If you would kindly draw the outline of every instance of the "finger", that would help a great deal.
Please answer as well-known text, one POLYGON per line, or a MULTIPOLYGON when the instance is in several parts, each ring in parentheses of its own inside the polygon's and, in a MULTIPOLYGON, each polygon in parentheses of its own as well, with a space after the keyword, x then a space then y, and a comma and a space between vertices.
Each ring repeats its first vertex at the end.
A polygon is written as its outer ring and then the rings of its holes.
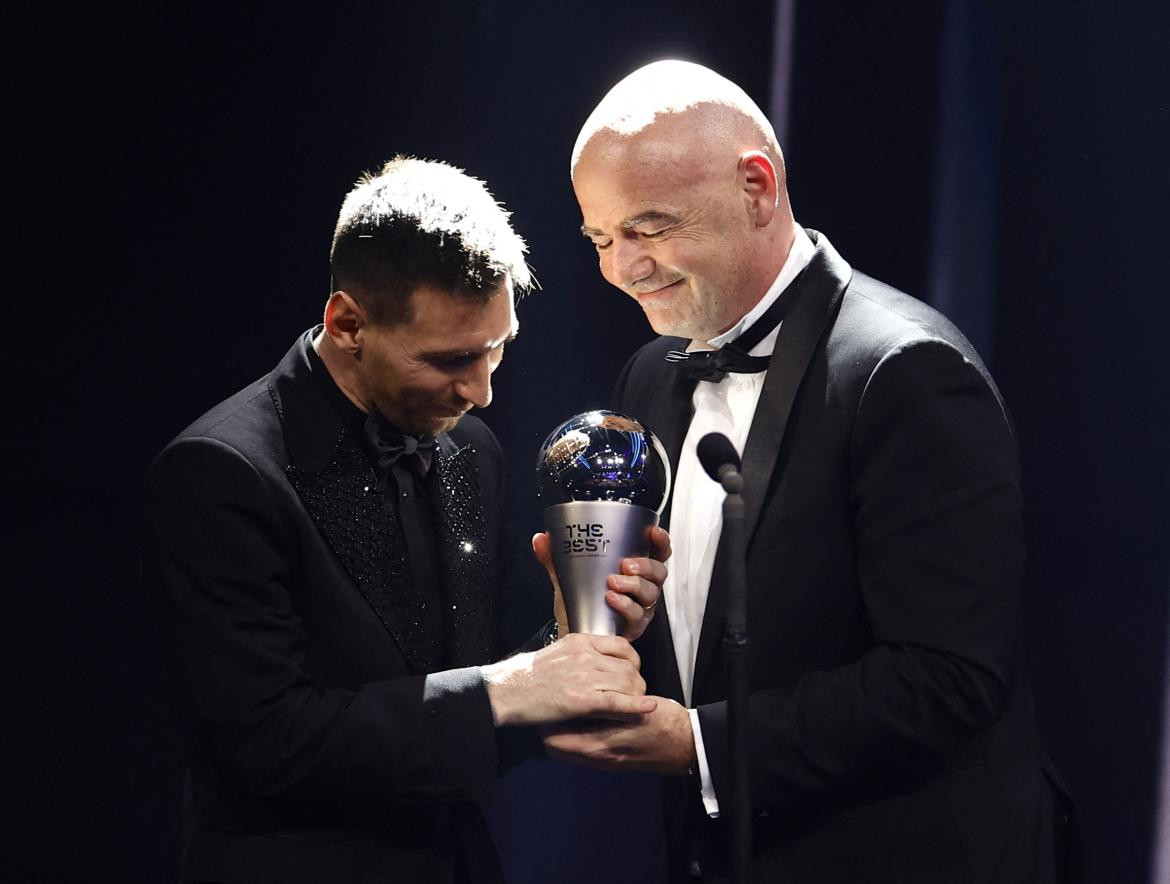
POLYGON ((660 562, 664 562, 668 561, 672 553, 672 548, 670 536, 666 530, 658 526, 652 526, 649 534, 652 546, 651 551, 651 557, 660 562))
POLYGON ((653 712, 657 707, 657 701, 656 697, 646 695, 632 696, 628 694, 609 691, 603 691, 598 694, 595 708, 591 714, 595 717, 612 720, 627 721, 632 717, 639 717, 653 712))
POLYGON ((566 731, 550 732, 546 731, 543 735, 543 743, 550 756, 564 760, 586 760, 601 747, 591 734, 568 730, 566 731))
POLYGON ((622 575, 610 575, 607 579, 607 586, 611 590, 628 596, 643 608, 649 608, 655 605, 659 599, 661 591, 659 585, 645 578, 622 575))
POLYGON ((541 727, 542 740, 546 748, 554 749, 564 752, 570 752, 584 743, 583 734, 571 728, 549 726, 541 727))
POLYGON ((608 723, 595 719, 578 718, 541 725, 538 729, 542 738, 559 736, 567 734, 582 736, 588 735, 603 728, 612 727, 608 723))
POLYGON ((592 719, 587 722, 567 722, 562 724, 540 727, 541 737, 546 746, 553 745, 565 751, 576 753, 594 752, 621 738, 623 728, 637 722, 637 718, 628 718, 621 722, 592 719))
POLYGON ((595 676, 594 683, 596 690, 615 693, 633 697, 639 697, 646 694, 646 684, 641 675, 631 667, 627 666, 620 671, 609 671, 595 676))
POLYGON ((668 570, 665 564, 652 558, 631 558, 622 560, 621 571, 623 575, 637 576, 659 586, 663 585, 668 574, 668 570))
POLYGON ((585 633, 569 633, 553 644, 536 654, 547 654, 547 660, 558 668, 584 673, 591 672, 637 673, 640 659, 627 640, 620 636, 602 636, 585 633))
POLYGON ((631 626, 641 624, 652 616, 652 611, 628 595, 610 590, 606 594, 606 603, 616 612, 631 626))
POLYGON ((588 669, 597 672, 605 672, 621 674, 639 675, 637 661, 621 656, 594 653, 590 657, 588 663, 588 669))
POLYGON ((532 538, 532 547, 535 557, 545 568, 551 581, 556 585, 557 581, 551 548, 551 540, 547 532, 538 532, 532 538))
POLYGON ((640 657, 627 640, 619 636, 608 636, 581 634, 599 653, 609 656, 627 660, 637 668, 640 668, 640 657))
POLYGON ((562 661, 562 671, 569 671, 577 673, 595 688, 616 690, 627 692, 643 693, 644 682, 635 664, 627 659, 592 652, 585 660, 570 657, 562 661))

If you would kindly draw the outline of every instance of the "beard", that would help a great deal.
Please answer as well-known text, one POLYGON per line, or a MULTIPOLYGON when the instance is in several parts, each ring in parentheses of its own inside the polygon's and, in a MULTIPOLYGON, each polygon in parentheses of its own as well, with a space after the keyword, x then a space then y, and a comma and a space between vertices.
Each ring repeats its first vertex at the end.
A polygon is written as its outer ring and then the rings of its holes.
POLYGON ((386 415, 389 420, 404 433, 419 436, 436 436, 453 430, 469 408, 468 404, 457 405, 437 404, 432 401, 426 402, 399 402, 392 410, 394 415, 386 415))

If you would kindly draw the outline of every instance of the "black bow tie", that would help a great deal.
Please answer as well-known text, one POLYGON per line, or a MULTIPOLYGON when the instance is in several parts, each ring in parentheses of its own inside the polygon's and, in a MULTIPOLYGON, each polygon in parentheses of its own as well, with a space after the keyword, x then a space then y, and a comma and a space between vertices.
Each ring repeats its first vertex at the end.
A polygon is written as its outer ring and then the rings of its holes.
POLYGON ((686 373, 688 378, 699 381, 720 382, 730 373, 757 373, 767 370, 771 356, 749 356, 750 351, 755 347, 781 323, 789 298, 789 293, 794 290, 803 275, 803 270, 747 330, 718 350, 669 351, 664 358, 686 373))
POLYGON ((717 350, 680 351, 676 350, 669 351, 665 357, 667 361, 678 366, 687 373, 688 378, 699 381, 721 382, 729 372, 742 373, 757 373, 767 369, 770 361, 770 356, 753 357, 739 347, 735 341, 717 350))
POLYGON ((434 452, 434 438, 427 436, 415 436, 402 433, 375 410, 371 409, 367 416, 363 429, 364 441, 373 461, 373 468, 379 479, 385 479, 398 461, 420 479, 424 479, 430 468, 434 452))

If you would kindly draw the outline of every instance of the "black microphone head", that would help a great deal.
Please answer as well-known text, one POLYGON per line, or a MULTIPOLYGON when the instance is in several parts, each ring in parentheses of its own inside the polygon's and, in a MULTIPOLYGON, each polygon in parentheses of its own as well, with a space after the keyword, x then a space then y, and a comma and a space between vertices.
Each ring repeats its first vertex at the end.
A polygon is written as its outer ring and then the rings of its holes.
POLYGON ((714 481, 720 482, 719 469, 729 464, 738 472, 741 466, 740 459, 730 439, 722 433, 713 432, 707 434, 700 439, 697 446, 698 459, 706 472, 714 481))

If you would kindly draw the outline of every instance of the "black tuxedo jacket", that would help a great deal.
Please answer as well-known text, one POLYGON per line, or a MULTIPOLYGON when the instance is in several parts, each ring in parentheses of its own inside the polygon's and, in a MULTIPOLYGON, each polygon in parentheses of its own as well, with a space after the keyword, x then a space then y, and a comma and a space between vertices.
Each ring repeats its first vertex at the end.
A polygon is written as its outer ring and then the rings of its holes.
POLYGON ((426 607, 440 602, 420 595, 412 581, 400 526, 353 433, 346 429, 307 357, 312 333, 305 333, 273 372, 212 409, 167 446, 150 469, 144 502, 149 541, 145 567, 147 587, 157 608, 190 746, 189 793, 182 876, 193 881, 401 881, 494 880, 499 871, 481 817, 471 799, 497 772, 497 744, 490 707, 477 667, 493 658, 493 603, 501 540, 501 454, 493 434, 471 417, 440 441, 436 463, 440 520, 436 538, 446 605, 448 671, 441 671, 440 643, 417 628, 426 607))
MULTIPOLYGON (((1055 798, 1044 773, 1028 688, 1017 671, 1024 549, 1016 442, 1000 394, 971 344, 938 312, 900 292, 851 270, 822 235, 809 231, 817 246, 813 260, 788 293, 789 303, 743 455, 750 646, 750 740, 755 878, 762 881, 1045 881, 1053 878, 1055 798)), ((694 384, 662 357, 687 342, 662 337, 636 352, 618 381, 615 405, 659 432, 674 467, 690 420, 694 384)), ((728 809, 727 712, 722 661, 725 562, 717 557, 698 647, 693 692, 716 794, 728 809)), ((674 780, 667 805, 673 875, 681 880, 692 852, 710 875, 726 867, 725 820, 711 821, 699 809, 697 784, 674 780)), ((650 691, 682 700, 666 612, 661 610, 638 645, 650 691)))

